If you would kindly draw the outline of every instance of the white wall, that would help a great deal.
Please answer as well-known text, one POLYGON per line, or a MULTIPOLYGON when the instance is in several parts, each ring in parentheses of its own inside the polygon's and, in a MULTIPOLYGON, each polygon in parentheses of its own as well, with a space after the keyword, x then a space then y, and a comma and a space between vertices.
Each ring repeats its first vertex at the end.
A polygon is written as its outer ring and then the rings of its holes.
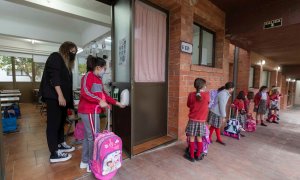
POLYGON ((89 42, 93 41, 97 38, 104 34, 105 34, 110 31, 110 28, 104 27, 103 27, 96 25, 91 24, 90 26, 86 28, 84 32, 82 33, 81 37, 81 41, 83 45, 87 45, 89 42))
POLYGON ((300 105, 300 81, 298 81, 300 80, 296 81, 296 88, 295 99, 295 103, 296 105, 300 105))

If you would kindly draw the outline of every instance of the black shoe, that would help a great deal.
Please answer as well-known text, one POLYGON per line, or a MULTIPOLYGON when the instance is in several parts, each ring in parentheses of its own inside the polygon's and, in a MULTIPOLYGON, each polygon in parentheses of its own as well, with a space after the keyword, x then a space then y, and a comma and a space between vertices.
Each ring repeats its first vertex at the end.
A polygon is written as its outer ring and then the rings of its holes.
POLYGON ((195 162, 195 158, 191 158, 189 155, 185 154, 184 157, 185 158, 190 161, 193 162, 195 162))
POLYGON ((73 152, 75 149, 75 147, 70 146, 65 143, 67 142, 64 142, 58 145, 58 149, 62 152, 73 152))
POLYGON ((223 141, 216 140, 217 143, 218 141, 218 143, 223 145, 226 146, 226 143, 222 142, 223 141))
POLYGON ((267 121, 267 122, 271 123, 271 121, 269 119, 265 121, 267 121))
POLYGON ((71 159, 72 155, 71 154, 67 154, 62 152, 59 150, 57 151, 53 154, 50 156, 50 163, 54 163, 67 161, 67 160, 71 159))
POLYGON ((268 126, 266 124, 262 123, 261 122, 261 126, 268 126))
POLYGON ((203 160, 205 155, 204 153, 201 153, 199 157, 195 156, 196 157, 195 160, 198 161, 203 160))
POLYGON ((241 137, 245 137, 245 135, 244 134, 240 134, 241 137))
POLYGON ((279 124, 279 122, 275 121, 271 122, 274 123, 279 124))

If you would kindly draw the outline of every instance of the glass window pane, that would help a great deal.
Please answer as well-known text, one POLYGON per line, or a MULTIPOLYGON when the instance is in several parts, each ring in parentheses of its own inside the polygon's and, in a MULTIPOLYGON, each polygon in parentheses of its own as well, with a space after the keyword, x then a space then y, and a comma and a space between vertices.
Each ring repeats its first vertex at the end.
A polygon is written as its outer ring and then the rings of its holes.
POLYGON ((12 63, 11 59, 13 59, 9 56, 6 56, 0 55, 0 82, 11 82, 13 81, 12 72, 12 63))
POLYGON ((253 87, 254 81, 254 68, 252 67, 250 67, 249 81, 249 82, 248 86, 251 87, 253 87))
POLYGON ((262 85, 264 86, 268 86, 268 71, 263 71, 262 76, 262 85))
POLYGON ((213 34, 208 32, 204 30, 203 29, 202 46, 202 55, 201 64, 203 65, 212 66, 213 64, 213 34))
POLYGON ((200 31, 200 27, 196 25, 193 25, 193 49, 192 60, 192 64, 200 65, 199 64, 199 47, 200 31))
POLYGON ((31 76, 33 75, 32 71, 32 67, 33 59, 31 58, 15 57, 15 62, 16 78, 16 82, 32 82, 33 77, 31 76))
POLYGON ((45 65, 45 63, 35 63, 35 82, 41 82, 42 77, 45 65))

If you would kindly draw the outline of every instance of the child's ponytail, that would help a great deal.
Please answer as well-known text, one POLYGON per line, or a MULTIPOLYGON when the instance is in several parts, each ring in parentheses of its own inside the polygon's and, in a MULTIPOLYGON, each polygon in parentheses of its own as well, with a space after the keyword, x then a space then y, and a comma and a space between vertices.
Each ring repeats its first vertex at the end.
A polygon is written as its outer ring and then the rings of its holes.
POLYGON ((194 82, 194 86, 196 89, 196 97, 197 101, 201 101, 202 97, 200 91, 201 93, 201 89, 203 89, 205 87, 206 83, 206 81, 205 80, 201 78, 197 78, 197 80, 196 78, 194 82))
POLYGON ((94 70, 95 64, 95 60, 96 58, 91 55, 90 54, 87 58, 87 63, 86 61, 87 67, 86 68, 87 72, 92 71, 94 70))

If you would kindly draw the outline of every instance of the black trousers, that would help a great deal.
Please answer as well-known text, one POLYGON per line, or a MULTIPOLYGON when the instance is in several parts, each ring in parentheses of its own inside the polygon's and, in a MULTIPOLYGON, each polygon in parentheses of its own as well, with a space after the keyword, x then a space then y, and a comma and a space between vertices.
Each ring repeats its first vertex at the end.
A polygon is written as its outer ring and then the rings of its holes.
POLYGON ((64 141, 64 126, 66 121, 67 113, 67 108, 65 107, 59 106, 58 100, 48 99, 46 99, 47 109, 47 127, 46 131, 47 139, 49 150, 52 154, 56 151, 58 150, 58 144, 63 143, 64 141))

